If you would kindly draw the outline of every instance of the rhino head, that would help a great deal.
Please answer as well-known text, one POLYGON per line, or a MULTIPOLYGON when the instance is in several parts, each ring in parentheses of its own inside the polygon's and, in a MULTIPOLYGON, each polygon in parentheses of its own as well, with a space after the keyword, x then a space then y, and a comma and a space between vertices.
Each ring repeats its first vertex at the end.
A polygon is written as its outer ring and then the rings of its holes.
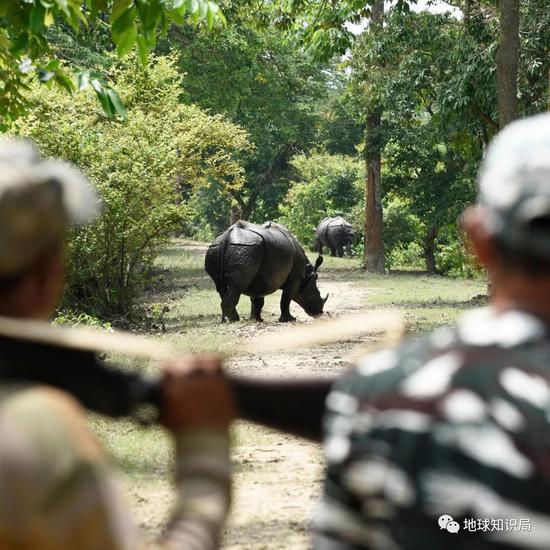
POLYGON ((344 229, 343 243, 342 244, 343 248, 350 254, 352 253, 352 248, 354 243, 355 237, 355 232, 352 225, 346 222, 343 229, 344 229))
POLYGON ((321 315, 323 312, 323 308, 328 298, 328 294, 323 299, 317 286, 317 280, 318 276, 317 271, 323 261, 323 257, 319 255, 313 267, 309 262, 308 262, 304 279, 302 280, 298 291, 294 298, 294 299, 304 310, 309 315, 315 317, 321 315))

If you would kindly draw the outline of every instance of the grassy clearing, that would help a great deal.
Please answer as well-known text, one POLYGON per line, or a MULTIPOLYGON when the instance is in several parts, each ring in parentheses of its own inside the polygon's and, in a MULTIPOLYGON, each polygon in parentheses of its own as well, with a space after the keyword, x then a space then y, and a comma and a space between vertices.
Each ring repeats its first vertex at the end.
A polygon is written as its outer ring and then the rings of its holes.
POLYGON ((417 333, 434 329, 440 326, 452 324, 465 310, 485 304, 486 282, 482 279, 456 279, 405 271, 382 275, 370 274, 361 269, 360 259, 352 258, 335 258, 326 256, 321 270, 320 286, 323 282, 323 274, 334 280, 346 281, 352 286, 363 291, 363 300, 360 305, 365 308, 388 308, 402 310, 407 320, 410 332, 417 333))
POLYGON ((386 276, 362 274, 354 280, 354 284, 368 288, 368 300, 369 306, 383 306, 403 310, 412 332, 421 332, 433 329, 443 325, 450 325, 466 310, 484 303, 483 295, 486 291, 486 282, 478 280, 462 280, 450 279, 438 276, 416 275, 407 275, 403 274, 386 276))
MULTIPOLYGON (((353 288, 361 291, 356 304, 358 308, 389 308, 403 310, 413 332, 429 330, 442 325, 451 324, 464 310, 484 302, 475 298, 486 293, 486 284, 484 280, 461 280, 435 276, 401 273, 386 275, 367 274, 361 269, 359 260, 355 258, 334 258, 326 255, 320 271, 319 285, 323 293, 323 286, 329 282, 342 282, 353 288)), ((176 239, 159 259, 158 264, 161 274, 160 280, 147 298, 159 308, 166 306, 170 309, 163 319, 169 335, 178 349, 196 351, 225 350, 234 343, 234 331, 224 329, 220 324, 220 299, 203 267, 203 252, 206 245, 176 239)), ((248 323, 249 309, 249 299, 243 295, 237 308, 241 318, 241 325, 248 323)), ((277 311, 280 293, 266 297, 265 311, 277 311)), ((316 253, 308 253, 309 259, 314 259, 316 253)), ((331 306, 333 302, 332 297, 327 304, 331 306)), ((339 313, 338 307, 331 312, 339 313)))
MULTIPOLYGON (((271 431, 244 423, 238 423, 234 430, 235 484, 238 488, 233 515, 227 530, 226 548, 288 548, 288 541, 292 541, 292 548, 307 548, 307 520, 317 493, 322 470, 322 457, 315 447, 271 431)), ((279 293, 267 298, 264 317, 266 322, 260 325, 248 321, 249 301, 244 296, 237 308, 244 321, 230 325, 220 323, 219 299, 212 282, 203 270, 204 245, 175 239, 158 260, 158 273, 143 301, 156 316, 156 337, 170 340, 179 351, 221 351, 234 349, 240 341, 258 334, 281 329, 277 322, 279 293)), ((370 275, 361 270, 358 260, 326 257, 319 280, 321 292, 331 290, 329 302, 332 313, 349 312, 364 309, 397 309, 404 312, 413 332, 417 333, 451 323, 473 303, 472 299, 486 291, 485 281, 456 280, 415 274, 370 275)), ((156 535, 161 528, 172 501, 170 487, 171 447, 165 434, 157 427, 145 429, 130 422, 112 422, 91 416, 90 422, 126 479, 133 508, 140 524, 149 535, 156 535)), ((248 357, 231 362, 231 370, 246 373, 259 372, 282 376, 303 372, 304 364, 322 374, 341 372, 346 345, 342 343, 336 351, 329 346, 309 352, 259 358, 248 357)), ((134 361, 122 360, 123 366, 155 372, 157 365, 139 365, 134 361)), ((301 323, 307 321, 306 316, 292 308, 301 323)))

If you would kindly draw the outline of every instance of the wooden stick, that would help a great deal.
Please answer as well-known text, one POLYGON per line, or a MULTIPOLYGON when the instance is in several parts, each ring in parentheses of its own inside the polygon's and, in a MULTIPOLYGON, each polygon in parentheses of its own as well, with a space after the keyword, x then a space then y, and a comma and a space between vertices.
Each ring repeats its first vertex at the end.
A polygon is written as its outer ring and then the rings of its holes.
POLYGON ((363 334, 375 332, 404 334, 405 325, 403 317, 399 314, 388 311, 370 311, 364 313, 345 316, 286 328, 280 331, 257 337, 252 339, 241 348, 241 352, 255 354, 282 351, 309 347, 326 344, 359 336, 363 334))
MULTIPOLYGON (((27 340, 79 350, 106 353, 115 353, 158 360, 166 360, 176 355, 170 345, 153 339, 124 332, 110 333, 103 330, 86 327, 55 327, 46 322, 0 317, 0 335, 23 340, 27 340)), ((402 334, 405 326, 402 315, 387 311, 371 311, 365 313, 310 323, 305 325, 291 326, 282 330, 255 338, 224 355, 231 356, 247 353, 254 354, 282 351, 309 347, 347 339, 371 332, 397 333, 402 334)))
POLYGON ((167 359, 174 356, 171 347, 159 341, 125 332, 110 333, 103 330, 86 327, 65 327, 53 326, 47 322, 0 317, 0 335, 22 340, 26 340, 78 350, 105 353, 118 353, 126 355, 159 360, 167 359))

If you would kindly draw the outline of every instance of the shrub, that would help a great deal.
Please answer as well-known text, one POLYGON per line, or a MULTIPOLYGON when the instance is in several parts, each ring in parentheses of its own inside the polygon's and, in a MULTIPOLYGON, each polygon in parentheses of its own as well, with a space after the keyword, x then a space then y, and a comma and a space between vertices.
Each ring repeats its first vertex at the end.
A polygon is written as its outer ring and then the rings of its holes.
POLYGON ((37 86, 31 91, 35 107, 32 113, 17 126, 19 134, 33 139, 43 154, 72 161, 85 172, 102 196, 103 212, 99 220, 90 226, 72 231, 67 247, 69 270, 66 298, 68 306, 98 316, 129 313, 150 275, 152 264, 159 250, 176 230, 180 231, 191 217, 187 199, 194 189, 214 180, 225 186, 240 187, 244 182, 239 156, 241 150, 249 146, 246 133, 220 116, 211 116, 194 106, 186 106, 179 103, 182 82, 172 57, 151 59, 146 71, 137 69, 134 60, 115 63, 111 75, 128 108, 128 122, 106 119, 92 94, 80 93, 74 98, 63 92, 37 86))
POLYGON ((386 262, 389 268, 396 270, 417 270, 421 271, 425 269, 425 261, 421 245, 417 241, 413 241, 406 244, 399 244, 392 248, 386 256, 386 262))
POLYGON ((78 313, 68 309, 59 310, 51 323, 55 325, 82 326, 101 328, 107 331, 113 331, 111 324, 102 320, 84 313, 78 313))
POLYGON ((362 197, 364 164, 359 160, 341 155, 315 153, 309 156, 301 155, 295 156, 291 163, 295 173, 291 187, 280 208, 281 216, 280 221, 295 233, 301 243, 305 246, 311 247, 314 240, 314 231, 323 217, 339 214, 344 215, 350 223, 354 222, 352 214, 353 208, 362 197))
POLYGON ((436 257, 438 272, 451 277, 462 278, 472 278, 481 276, 482 271, 478 266, 473 256, 468 250, 461 237, 457 226, 454 224, 444 228, 440 233, 438 240, 438 253, 436 257))

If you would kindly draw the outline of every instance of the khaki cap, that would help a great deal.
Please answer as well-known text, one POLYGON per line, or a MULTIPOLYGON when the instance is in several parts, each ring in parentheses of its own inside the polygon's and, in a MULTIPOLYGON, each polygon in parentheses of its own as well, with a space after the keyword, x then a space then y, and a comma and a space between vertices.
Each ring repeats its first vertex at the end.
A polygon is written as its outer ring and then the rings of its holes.
POLYGON ((93 219, 99 213, 99 197, 85 177, 75 168, 61 161, 41 159, 36 150, 29 142, 18 140, 0 140, 0 278, 9 278, 25 271, 47 248, 63 238, 68 224, 83 224, 93 219))

